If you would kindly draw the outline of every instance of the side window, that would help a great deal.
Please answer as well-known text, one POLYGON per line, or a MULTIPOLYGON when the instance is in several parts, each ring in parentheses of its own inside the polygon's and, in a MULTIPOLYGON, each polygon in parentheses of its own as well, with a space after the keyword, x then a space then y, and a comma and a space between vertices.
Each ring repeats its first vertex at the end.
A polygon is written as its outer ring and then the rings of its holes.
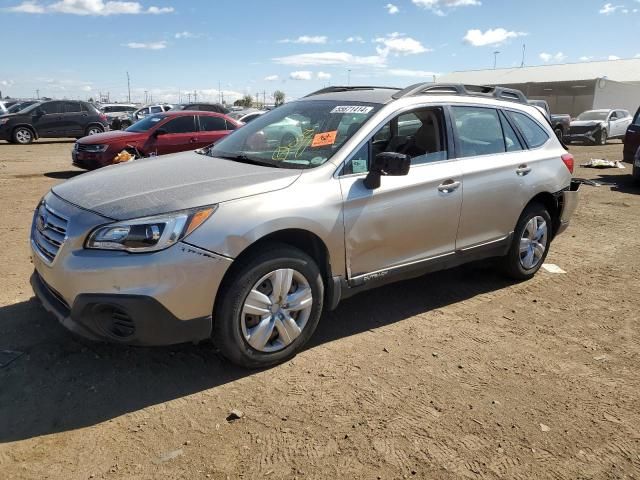
POLYGON ((531 148, 536 148, 541 146, 548 141, 549 136, 545 130, 536 122, 525 114, 514 112, 509 112, 508 114, 515 123, 524 137, 530 149, 531 148))
POLYGON ((478 107, 462 107, 454 106, 452 108, 453 118, 456 125, 460 150, 459 157, 465 157, 503 153, 506 151, 502 127, 497 111, 495 109, 478 107))
POLYGON ((77 102, 64 102, 64 113, 76 113, 81 112, 80 104, 77 102))
POLYGON ((149 108, 144 108, 139 111, 140 116, 141 115, 148 115, 149 113, 149 108))
POLYGON ((167 123, 161 127, 167 131, 167 133, 171 134, 190 133, 196 131, 195 121, 195 117, 191 116, 182 116, 171 120, 167 123))
POLYGON ((508 121, 503 112, 500 113, 500 118, 502 125, 506 151, 508 152, 515 151, 520 151, 524 149, 516 133, 511 126, 508 121))
POLYGON ((151 108, 150 106, 150 111, 152 114, 159 113, 163 112, 163 108, 160 106, 152 106, 151 108))
POLYGON ((231 122, 227 120, 226 121, 226 126, 227 130, 234 130, 236 129, 236 125, 231 122))
POLYGON ((226 122, 224 118, 209 116, 199 116, 200 123, 200 127, 201 131, 222 131, 227 130, 226 122))
POLYGON ((63 108, 62 102, 56 101, 52 101, 54 102, 48 102, 41 105, 40 108, 46 114, 56 114, 63 113, 64 109, 63 108))
POLYGON ((366 142, 356 153, 346 165, 341 174, 342 175, 359 174, 368 172, 369 168, 370 142, 366 142))
POLYGON ((618 118, 618 113, 617 111, 613 111, 611 114, 609 119, 612 120, 617 120, 618 118))

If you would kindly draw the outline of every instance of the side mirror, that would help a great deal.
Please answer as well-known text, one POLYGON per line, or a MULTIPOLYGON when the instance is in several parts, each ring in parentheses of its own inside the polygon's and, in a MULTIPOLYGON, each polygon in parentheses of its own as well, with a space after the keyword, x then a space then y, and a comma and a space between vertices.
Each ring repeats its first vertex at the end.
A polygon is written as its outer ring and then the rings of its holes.
POLYGON ((159 128, 153 132, 153 136, 156 137, 168 134, 168 132, 166 129, 162 128, 159 128))
POLYGON ((381 180, 381 176, 403 176, 408 174, 411 163, 411 159, 408 155, 394 152, 383 152, 376 155, 372 165, 368 174, 364 181, 365 188, 376 189, 380 187, 381 180))

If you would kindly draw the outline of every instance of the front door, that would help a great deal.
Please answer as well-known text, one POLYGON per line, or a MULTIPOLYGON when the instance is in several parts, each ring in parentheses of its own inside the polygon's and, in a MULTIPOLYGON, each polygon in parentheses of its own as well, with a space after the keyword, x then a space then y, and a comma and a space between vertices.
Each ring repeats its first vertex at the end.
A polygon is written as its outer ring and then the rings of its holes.
POLYGON ((195 117, 192 114, 187 116, 179 116, 171 119, 167 122, 157 127, 156 130, 164 130, 165 133, 156 137, 151 136, 148 143, 149 147, 145 145, 145 149, 150 154, 162 155, 167 154, 191 150, 198 148, 199 134, 195 121, 195 117))
POLYGON ((449 159, 449 146, 442 108, 428 108, 407 113, 395 118, 388 123, 347 162, 340 178, 344 207, 345 244, 349 279, 390 269, 398 268, 432 258, 453 254, 462 200, 462 178, 458 162, 449 159), (411 156, 413 161, 407 176, 382 176, 380 187, 372 190, 365 187, 363 182, 374 154, 383 151, 393 151, 411 156))
POLYGON ((65 137, 66 127, 64 120, 64 111, 63 102, 59 101, 52 101, 44 103, 34 110, 32 112, 32 124, 40 137, 65 137))

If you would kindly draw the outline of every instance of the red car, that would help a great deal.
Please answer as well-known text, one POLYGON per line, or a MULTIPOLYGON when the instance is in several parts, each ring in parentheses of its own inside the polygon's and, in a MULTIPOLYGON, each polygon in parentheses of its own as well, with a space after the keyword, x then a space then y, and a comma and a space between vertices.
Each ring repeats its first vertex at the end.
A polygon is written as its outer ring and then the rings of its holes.
POLYGON ((198 149, 209 145, 224 137, 240 126, 238 122, 223 114, 203 111, 170 111, 148 116, 123 131, 114 131, 88 136, 80 139, 76 142, 72 153, 73 165, 84 169, 91 170, 113 164, 114 158, 124 150, 143 157, 153 156, 198 149))

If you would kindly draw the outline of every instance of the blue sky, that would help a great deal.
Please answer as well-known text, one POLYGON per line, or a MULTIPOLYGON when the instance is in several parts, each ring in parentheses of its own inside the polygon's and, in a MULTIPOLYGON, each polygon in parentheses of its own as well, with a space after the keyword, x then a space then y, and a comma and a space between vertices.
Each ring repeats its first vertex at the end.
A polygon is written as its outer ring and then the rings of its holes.
POLYGON ((3 48, 0 76, 2 95, 32 97, 38 88, 40 95, 62 98, 96 98, 100 92, 109 92, 111 100, 126 100, 126 72, 130 72, 133 101, 142 101, 146 90, 156 101, 175 101, 196 89, 200 99, 218 100, 219 84, 230 101, 245 93, 267 92, 267 101, 274 90, 281 89, 292 99, 328 84, 367 84, 403 86, 456 70, 492 68, 496 50, 498 67, 520 66, 524 42, 527 65, 636 57, 640 54, 636 33, 640 27, 640 0, 621 0, 612 2, 589 0, 327 0, 318 3, 299 0, 151 0, 129 1, 88 0, 0 0, 3 48))

